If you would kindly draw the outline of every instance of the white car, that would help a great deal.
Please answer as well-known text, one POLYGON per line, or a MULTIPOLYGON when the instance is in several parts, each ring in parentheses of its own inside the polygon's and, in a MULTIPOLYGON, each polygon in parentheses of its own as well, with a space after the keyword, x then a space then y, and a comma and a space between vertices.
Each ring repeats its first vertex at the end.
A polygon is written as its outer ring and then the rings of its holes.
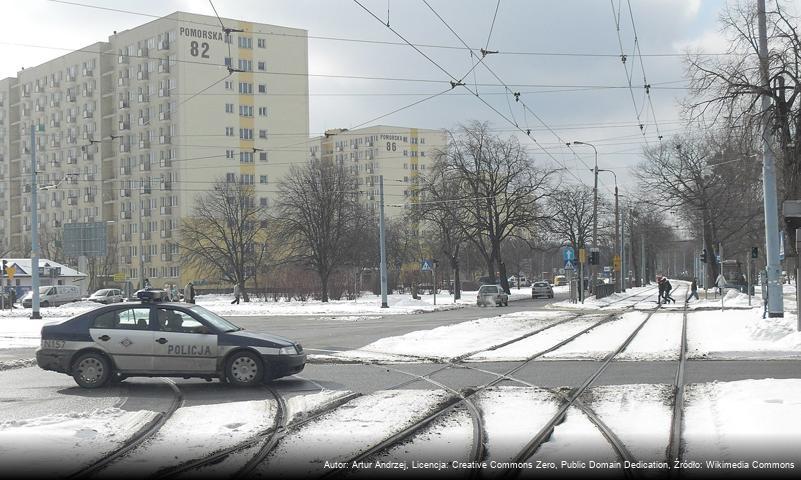
POLYGON ((529 286, 529 282, 525 276, 521 275, 520 277, 512 276, 508 278, 508 282, 510 287, 519 287, 517 286, 524 287, 529 286), (518 279, 519 281, 519 286, 518 283, 518 279))
POLYGON ((480 287, 477 296, 477 306, 485 306, 494 304, 498 306, 508 306, 508 296, 499 285, 484 285, 480 287))
POLYGON ((87 298, 91 301, 103 304, 107 304, 118 303, 123 301, 123 292, 119 289, 102 289, 95 292, 87 298))
MULTIPOLYGON (((70 285, 57 285, 55 286, 42 286, 39 290, 39 299, 41 307, 57 306, 68 303, 79 301, 81 298, 78 286, 70 285)), ((32 308, 32 303, 33 293, 29 291, 22 299, 22 304, 24 308, 32 308)))

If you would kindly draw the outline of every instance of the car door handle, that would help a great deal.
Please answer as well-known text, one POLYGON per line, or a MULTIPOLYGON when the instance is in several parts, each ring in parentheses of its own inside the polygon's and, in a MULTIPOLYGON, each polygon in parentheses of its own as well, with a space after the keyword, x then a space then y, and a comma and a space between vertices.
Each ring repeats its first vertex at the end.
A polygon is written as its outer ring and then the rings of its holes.
POLYGON ((109 336, 105 334, 99 337, 98 336, 99 340, 106 341, 110 340, 111 336, 110 338, 109 336))
POLYGON ((162 344, 162 345, 168 342, 169 341, 165 338, 163 337, 156 339, 156 342, 162 344))

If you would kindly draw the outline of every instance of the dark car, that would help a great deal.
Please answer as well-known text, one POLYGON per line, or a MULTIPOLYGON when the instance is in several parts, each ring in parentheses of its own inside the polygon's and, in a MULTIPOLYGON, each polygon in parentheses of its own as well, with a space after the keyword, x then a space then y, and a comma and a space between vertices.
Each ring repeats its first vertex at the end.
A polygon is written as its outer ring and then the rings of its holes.
POLYGON ((41 333, 41 345, 35 354, 40 368, 71 375, 80 386, 87 388, 101 387, 111 381, 118 381, 135 376, 160 376, 212 378, 238 386, 247 386, 298 373, 305 367, 306 355, 300 344, 279 336, 249 332, 198 305, 162 302, 164 291, 151 290, 140 293, 141 302, 116 304, 100 307, 57 324, 43 326, 41 333))
POLYGON ((548 282, 542 281, 536 281, 532 286, 532 298, 541 297, 549 298, 553 298, 554 294, 553 290, 551 286, 548 282))

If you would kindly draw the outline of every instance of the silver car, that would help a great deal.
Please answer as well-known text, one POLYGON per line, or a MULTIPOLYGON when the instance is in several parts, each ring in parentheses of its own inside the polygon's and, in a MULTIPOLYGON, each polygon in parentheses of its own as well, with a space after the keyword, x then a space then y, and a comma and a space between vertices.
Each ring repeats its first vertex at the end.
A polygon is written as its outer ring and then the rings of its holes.
POLYGON ((123 298, 122 290, 118 289, 102 289, 95 292, 87 298, 91 301, 103 304, 109 304, 122 302, 123 298))
POLYGON ((485 306, 494 304, 498 306, 508 306, 508 296, 499 285, 484 285, 480 287, 477 296, 477 306, 485 306))
POLYGON ((551 286, 548 282, 540 281, 536 281, 532 286, 532 298, 542 297, 549 298, 553 298, 554 294, 553 290, 551 286))

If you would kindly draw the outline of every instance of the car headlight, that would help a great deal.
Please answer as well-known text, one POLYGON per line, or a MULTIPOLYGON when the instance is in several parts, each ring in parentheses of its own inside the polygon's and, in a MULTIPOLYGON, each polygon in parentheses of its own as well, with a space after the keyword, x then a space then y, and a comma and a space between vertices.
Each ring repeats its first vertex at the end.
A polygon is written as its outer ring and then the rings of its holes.
POLYGON ((283 347, 279 349, 279 355, 292 355, 296 354, 296 350, 294 346, 290 346, 286 347, 283 347))

